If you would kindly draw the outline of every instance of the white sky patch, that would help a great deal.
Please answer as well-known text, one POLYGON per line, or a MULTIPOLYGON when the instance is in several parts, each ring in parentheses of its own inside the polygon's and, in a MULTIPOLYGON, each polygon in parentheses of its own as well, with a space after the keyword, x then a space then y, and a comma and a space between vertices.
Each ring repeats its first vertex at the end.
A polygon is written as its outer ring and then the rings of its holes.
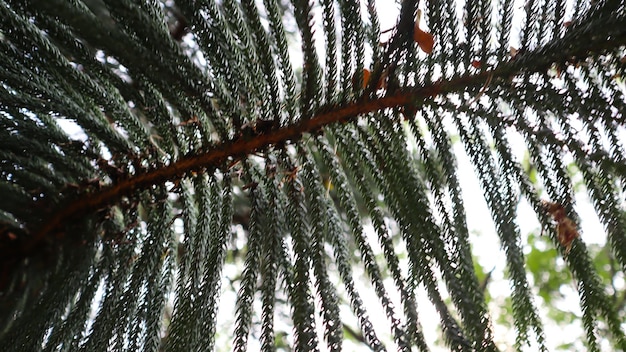
POLYGON ((66 133, 70 139, 77 140, 85 142, 88 138, 85 132, 74 120, 63 118, 56 118, 55 120, 61 129, 66 132, 66 133))

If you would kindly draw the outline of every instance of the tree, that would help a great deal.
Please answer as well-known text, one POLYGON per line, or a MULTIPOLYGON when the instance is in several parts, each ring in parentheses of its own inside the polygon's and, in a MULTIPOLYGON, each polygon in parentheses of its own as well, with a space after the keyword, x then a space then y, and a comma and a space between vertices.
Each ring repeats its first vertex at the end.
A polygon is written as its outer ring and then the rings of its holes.
POLYGON ((214 349, 220 298, 227 270, 234 268, 237 293, 232 342, 234 350, 245 350, 252 335, 264 351, 283 348, 283 325, 293 326, 294 350, 341 349, 346 335, 374 349, 429 350, 418 315, 416 290, 424 289, 437 311, 445 345, 452 350, 497 350, 480 271, 476 272, 452 139, 458 137, 472 161, 506 257, 516 348, 546 349, 546 335, 526 265, 516 212, 520 199, 527 200, 576 283, 588 350, 595 351, 607 340, 615 349, 626 349, 623 302, 600 275, 579 230, 580 219, 595 214, 577 214, 569 163, 576 166, 603 227, 614 276, 626 269, 626 219, 624 215, 625 154, 624 147, 626 4, 622 1, 527 1, 521 8, 513 1, 462 1, 462 15, 454 1, 401 1, 396 25, 389 31, 380 28, 375 1, 256 1, 2 0, 0 4, 1 199, 0 204, 0 349, 21 351, 126 350, 204 351, 214 349), (393 341, 384 341, 358 283, 356 272, 363 271, 385 314, 393 341), (512 138, 521 136, 529 158, 523 162, 516 156, 512 138), (347 303, 358 326, 350 326, 340 308, 347 303), (289 42, 302 47, 296 55, 289 42))

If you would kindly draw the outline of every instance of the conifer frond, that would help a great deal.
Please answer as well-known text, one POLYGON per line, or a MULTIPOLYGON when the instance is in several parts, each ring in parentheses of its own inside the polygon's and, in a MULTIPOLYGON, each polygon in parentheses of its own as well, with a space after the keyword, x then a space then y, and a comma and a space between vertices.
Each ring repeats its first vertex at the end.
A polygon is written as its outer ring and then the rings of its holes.
POLYGON ((594 263, 590 235, 605 238, 615 277, 626 270, 625 149, 626 2, 622 1, 527 1, 521 8, 516 1, 401 1, 397 3, 338 0, 251 1, 0 0, 0 301, 0 351, 49 351, 328 350, 354 349, 357 343, 374 350, 427 351, 436 346, 425 330, 436 319, 445 346, 456 351, 496 351, 508 345, 547 351, 552 344, 533 282, 529 277, 518 205, 527 202, 575 281, 588 350, 599 350, 606 344, 625 350, 624 305, 594 263), (485 216, 500 242, 511 292, 511 317, 516 337, 504 343, 494 332, 494 314, 477 267, 478 249, 466 217, 472 204, 461 185, 466 171, 459 163, 460 148, 469 157, 489 211, 485 216), (583 234, 582 221, 597 215, 605 233, 583 234), (581 190, 587 193, 595 214, 586 214, 576 203, 581 190), (422 318, 426 296, 439 317, 422 318), (395 23, 384 23, 381 8, 397 13, 395 23), (521 150, 529 156, 528 165, 518 157, 521 150))

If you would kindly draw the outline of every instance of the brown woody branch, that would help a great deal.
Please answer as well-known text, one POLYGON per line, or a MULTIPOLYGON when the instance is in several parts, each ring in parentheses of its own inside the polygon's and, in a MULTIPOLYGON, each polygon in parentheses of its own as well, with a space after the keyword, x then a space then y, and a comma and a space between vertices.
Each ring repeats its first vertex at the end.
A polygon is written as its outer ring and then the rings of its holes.
POLYGON ((295 124, 261 134, 252 138, 240 138, 225 142, 206 152, 185 157, 167 166, 134 176, 120 181, 95 193, 83 195, 66 206, 56 211, 37 229, 33 232, 33 237, 22 246, 22 251, 27 252, 36 246, 49 234, 53 233, 69 220, 102 208, 138 190, 146 189, 153 185, 181 179, 185 174, 218 167, 230 159, 237 160, 255 152, 271 146, 300 139, 304 133, 318 131, 325 126, 338 122, 345 123, 360 115, 385 109, 412 105, 436 95, 462 90, 470 86, 481 86, 488 80, 492 82, 506 80, 512 75, 521 71, 534 72, 545 71, 552 63, 579 61, 592 54, 614 49, 626 43, 626 36, 623 29, 614 28, 606 33, 596 33, 592 36, 585 32, 559 39, 545 46, 541 50, 520 55, 513 61, 501 64, 494 69, 473 75, 466 75, 447 81, 440 81, 424 87, 404 88, 382 97, 365 98, 345 105, 325 107, 310 119, 300 121, 295 124), (568 47, 568 42, 580 41, 583 37, 588 40, 587 46, 571 46, 565 51, 559 51, 558 46, 568 47), (552 54, 546 56, 546 51, 552 54))
POLYGON ((344 106, 333 106, 325 108, 325 112, 319 113, 310 119, 300 121, 296 124, 275 130, 250 138, 243 137, 223 143, 204 153, 187 156, 169 165, 124 179, 95 193, 87 194, 75 200, 66 206, 53 213, 34 234, 30 241, 24 244, 23 249, 27 251, 31 249, 49 234, 60 228, 65 222, 106 206, 113 203, 117 200, 138 190, 142 190, 156 184, 178 180, 190 172, 199 172, 206 169, 218 167, 231 158, 235 160, 270 146, 300 139, 305 132, 317 131, 332 123, 341 122, 345 123, 359 115, 388 108, 398 107, 445 92, 474 83, 480 84, 486 79, 486 73, 476 75, 466 76, 447 82, 439 82, 426 87, 400 90, 393 94, 388 96, 360 100, 344 106))

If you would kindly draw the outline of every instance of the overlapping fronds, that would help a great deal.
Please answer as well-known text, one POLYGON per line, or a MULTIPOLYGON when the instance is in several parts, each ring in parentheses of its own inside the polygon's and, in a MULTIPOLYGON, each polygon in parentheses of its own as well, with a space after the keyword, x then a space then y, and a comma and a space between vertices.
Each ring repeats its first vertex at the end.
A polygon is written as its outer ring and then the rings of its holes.
POLYGON ((465 212, 473 200, 464 198, 460 181, 468 171, 457 166, 458 140, 472 164, 500 242, 510 286, 516 349, 546 350, 550 342, 527 271, 517 207, 522 199, 530 205, 575 280, 588 350, 600 350, 602 343, 625 350, 624 307, 613 300, 596 271, 578 225, 588 214, 577 213, 574 186, 579 176, 605 232, 593 236, 603 236, 622 276, 626 268, 625 149, 626 2, 622 1, 380 1, 319 0, 264 1, 0 0, 0 351, 145 351, 271 350, 292 348, 299 351, 355 349, 355 341, 374 350, 427 351, 435 346, 425 335, 421 291, 435 308, 445 347, 460 351, 494 351, 499 349, 484 289, 475 272, 476 245, 471 241, 465 212), (381 10, 395 13, 397 20, 381 28, 381 10), (527 152, 530 161, 522 163, 519 151, 527 152))

